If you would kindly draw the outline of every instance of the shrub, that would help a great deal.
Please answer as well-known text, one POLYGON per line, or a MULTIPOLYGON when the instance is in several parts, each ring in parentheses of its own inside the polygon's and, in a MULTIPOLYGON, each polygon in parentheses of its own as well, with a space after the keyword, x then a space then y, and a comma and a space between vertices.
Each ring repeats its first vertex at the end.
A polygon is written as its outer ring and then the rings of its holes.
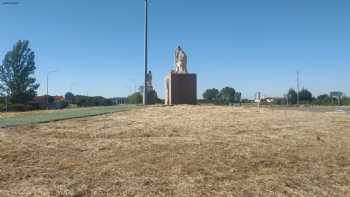
POLYGON ((350 97, 345 97, 347 98, 342 99, 341 103, 343 104, 341 105, 350 105, 350 97))
POLYGON ((0 103, 0 111, 6 111, 6 108, 5 103, 0 103))
POLYGON ((20 104, 10 104, 9 107, 9 111, 22 112, 26 111, 30 111, 34 109, 32 105, 20 104))

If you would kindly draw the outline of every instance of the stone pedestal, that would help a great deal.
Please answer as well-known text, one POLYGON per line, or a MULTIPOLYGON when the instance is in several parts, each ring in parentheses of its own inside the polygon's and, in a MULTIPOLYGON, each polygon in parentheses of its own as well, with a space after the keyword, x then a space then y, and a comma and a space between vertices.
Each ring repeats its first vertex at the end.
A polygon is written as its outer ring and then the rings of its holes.
POLYGON ((197 78, 196 74, 178 73, 176 73, 172 72, 165 77, 165 104, 169 105, 184 104, 197 104, 197 78))

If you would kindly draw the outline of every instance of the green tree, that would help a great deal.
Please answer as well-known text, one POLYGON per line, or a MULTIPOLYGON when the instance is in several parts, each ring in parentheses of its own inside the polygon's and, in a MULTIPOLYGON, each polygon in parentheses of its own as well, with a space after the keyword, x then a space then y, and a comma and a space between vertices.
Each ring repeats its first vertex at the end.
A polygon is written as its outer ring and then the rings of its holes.
POLYGON ((241 103, 241 94, 242 96, 241 92, 235 92, 234 98, 234 102, 237 103, 241 103))
POLYGON ((65 101, 69 103, 70 104, 72 104, 74 101, 74 94, 70 92, 67 92, 65 95, 65 101))
POLYGON ((0 67, 0 91, 8 93, 11 103, 20 103, 25 104, 32 100, 36 95, 39 84, 36 83, 36 79, 33 77, 35 69, 36 69, 34 60, 35 56, 33 51, 29 47, 29 42, 20 40, 16 44, 11 51, 7 52, 3 61, 3 63, 0 67))
POLYGON ((305 102, 307 103, 312 101, 313 99, 312 93, 308 90, 303 88, 299 93, 299 97, 300 101, 305 103, 305 102))
POLYGON ((158 97, 157 92, 154 90, 150 90, 149 92, 148 90, 148 95, 150 104, 154 104, 159 103, 161 102, 159 98, 158 97))
POLYGON ((141 93, 137 92, 129 96, 128 97, 127 99, 129 104, 142 104, 143 100, 143 97, 141 93))
POLYGON ((350 97, 344 97, 342 101, 342 105, 350 105, 350 97))
POLYGON ((324 101, 330 100, 330 98, 328 94, 321 94, 323 95, 319 95, 317 98, 317 100, 326 100, 324 101))
POLYGON ((290 104, 297 104, 297 93, 292 87, 290 90, 289 88, 288 95, 288 100, 290 104))
POLYGON ((234 95, 235 97, 235 89, 230 87, 226 87, 222 89, 220 93, 220 99, 222 103, 226 104, 233 103, 235 98, 234 95))
POLYGON ((213 102, 217 100, 219 96, 219 90, 218 90, 214 88, 212 89, 207 89, 203 94, 203 98, 208 101, 213 102))
MULTIPOLYGON (((50 103, 54 103, 55 100, 54 97, 49 95, 48 98, 48 102, 50 103)), ((47 95, 46 94, 46 96, 47 96, 47 95)))

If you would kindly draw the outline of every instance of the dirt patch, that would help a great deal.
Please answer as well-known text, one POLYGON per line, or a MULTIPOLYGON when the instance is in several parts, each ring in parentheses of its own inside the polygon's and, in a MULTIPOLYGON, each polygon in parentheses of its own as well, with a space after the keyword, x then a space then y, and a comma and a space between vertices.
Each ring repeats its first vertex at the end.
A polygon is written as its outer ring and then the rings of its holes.
POLYGON ((285 110, 263 109, 260 113, 253 108, 241 108, 206 106, 177 106, 173 107, 152 107, 107 115, 27 126, 0 129, 0 196, 215 196, 347 196, 350 192, 350 117, 345 115, 285 110))

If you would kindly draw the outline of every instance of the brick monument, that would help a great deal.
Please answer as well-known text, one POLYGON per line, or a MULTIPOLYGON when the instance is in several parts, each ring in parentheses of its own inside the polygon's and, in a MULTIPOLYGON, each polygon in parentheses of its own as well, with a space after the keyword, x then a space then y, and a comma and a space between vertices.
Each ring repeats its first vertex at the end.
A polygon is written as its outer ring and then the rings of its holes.
POLYGON ((188 73, 187 68, 187 56, 180 46, 175 50, 175 70, 172 70, 165 78, 165 104, 169 105, 184 104, 197 104, 197 78, 196 74, 192 74, 188 73))

